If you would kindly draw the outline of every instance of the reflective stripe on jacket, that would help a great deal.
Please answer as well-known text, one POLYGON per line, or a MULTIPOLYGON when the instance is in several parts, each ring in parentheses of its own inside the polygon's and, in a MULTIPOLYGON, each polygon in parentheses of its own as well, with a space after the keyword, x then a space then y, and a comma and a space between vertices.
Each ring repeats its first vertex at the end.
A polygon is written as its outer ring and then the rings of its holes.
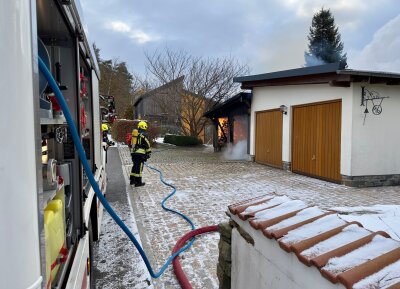
MULTIPOLYGON (((151 151, 150 143, 146 136, 142 133, 139 133, 136 139, 136 143, 133 143, 132 141, 132 153, 144 154, 152 152, 151 151)), ((132 139, 134 139, 133 137, 132 139)))

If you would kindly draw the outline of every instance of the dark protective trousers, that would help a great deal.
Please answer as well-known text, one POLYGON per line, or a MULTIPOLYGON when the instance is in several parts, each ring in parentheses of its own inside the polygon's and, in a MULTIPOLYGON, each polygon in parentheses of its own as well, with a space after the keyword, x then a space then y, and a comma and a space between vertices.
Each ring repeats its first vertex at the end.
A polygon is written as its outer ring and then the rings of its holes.
POLYGON ((132 170, 131 176, 132 176, 136 178, 141 178, 142 176, 143 166, 145 159, 145 155, 137 153, 133 153, 132 156, 133 165, 132 170))
POLYGON ((133 180, 134 178, 134 164, 133 166, 134 162, 134 158, 133 153, 131 153, 132 165, 130 176, 130 179, 133 180))

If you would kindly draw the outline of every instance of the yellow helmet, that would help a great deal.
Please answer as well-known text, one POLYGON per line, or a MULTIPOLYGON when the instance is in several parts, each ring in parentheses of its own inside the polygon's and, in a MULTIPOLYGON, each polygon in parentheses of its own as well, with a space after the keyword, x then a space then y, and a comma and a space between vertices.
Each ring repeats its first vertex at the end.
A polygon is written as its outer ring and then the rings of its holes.
POLYGON ((104 123, 103 123, 101 127, 102 129, 102 131, 108 131, 109 129, 108 125, 104 123))
POLYGON ((145 121, 140 121, 138 124, 138 129, 147 130, 148 125, 147 124, 145 121))

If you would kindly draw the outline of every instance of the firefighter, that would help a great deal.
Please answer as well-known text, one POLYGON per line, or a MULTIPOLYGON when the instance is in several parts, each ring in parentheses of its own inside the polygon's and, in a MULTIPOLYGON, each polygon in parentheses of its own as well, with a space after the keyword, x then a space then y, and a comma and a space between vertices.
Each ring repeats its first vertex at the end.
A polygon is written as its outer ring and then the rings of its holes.
POLYGON ((115 145, 115 143, 108 138, 109 128, 107 124, 103 123, 101 127, 102 131, 102 139, 103 143, 106 143, 107 145, 107 147, 115 145))
POLYGON ((135 177, 134 168, 135 168, 133 164, 134 164, 134 156, 133 149, 135 145, 137 142, 137 138, 139 134, 139 132, 137 128, 133 129, 131 134, 127 136, 126 140, 129 144, 128 145, 131 151, 132 165, 132 167, 130 175, 130 184, 135 184, 135 177))
MULTIPOLYGON (((145 121, 140 121, 138 124, 137 135, 135 139, 132 134, 132 152, 131 150, 133 164, 131 176, 130 180, 130 184, 134 184, 136 187, 143 186, 146 184, 142 180, 143 165, 146 160, 150 158, 151 154, 151 150, 150 143, 145 132, 146 132, 148 126, 145 121)), ((132 133, 133 135, 135 129, 132 133)))
POLYGON ((107 124, 103 123, 101 126, 102 132, 102 136, 103 142, 106 142, 107 144, 108 140, 108 132, 109 128, 107 124))

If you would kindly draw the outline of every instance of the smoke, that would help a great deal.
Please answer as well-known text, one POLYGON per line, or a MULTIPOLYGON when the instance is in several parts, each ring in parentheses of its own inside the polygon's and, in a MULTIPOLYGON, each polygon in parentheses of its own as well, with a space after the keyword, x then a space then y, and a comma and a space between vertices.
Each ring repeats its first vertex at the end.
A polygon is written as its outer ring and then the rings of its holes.
POLYGON ((310 53, 306 52, 304 53, 305 65, 307 67, 312 66, 323 65, 326 63, 321 59, 317 57, 310 53))
POLYGON ((246 140, 242 140, 237 143, 238 144, 233 145, 230 143, 228 143, 226 148, 224 149, 223 154, 224 158, 227 160, 246 160, 248 159, 247 148, 247 142, 246 140))
POLYGON ((388 22, 375 33, 371 42, 364 47, 361 51, 353 51, 349 52, 349 68, 354 69, 359 69, 383 71, 394 72, 400 72, 400 15, 399 15, 388 22))

